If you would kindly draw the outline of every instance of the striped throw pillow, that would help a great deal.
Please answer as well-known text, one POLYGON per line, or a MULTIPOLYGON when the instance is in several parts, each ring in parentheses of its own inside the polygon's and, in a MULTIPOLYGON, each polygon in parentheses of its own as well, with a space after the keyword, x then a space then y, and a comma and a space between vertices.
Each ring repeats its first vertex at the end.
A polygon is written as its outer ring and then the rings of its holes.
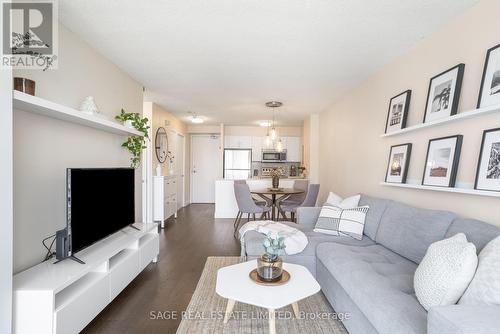
POLYGON ((360 241, 362 239, 366 215, 369 209, 369 206, 363 206, 347 209, 343 209, 337 206, 331 205, 327 203, 323 206, 316 224, 314 230, 316 232, 340 236, 349 236, 360 241))

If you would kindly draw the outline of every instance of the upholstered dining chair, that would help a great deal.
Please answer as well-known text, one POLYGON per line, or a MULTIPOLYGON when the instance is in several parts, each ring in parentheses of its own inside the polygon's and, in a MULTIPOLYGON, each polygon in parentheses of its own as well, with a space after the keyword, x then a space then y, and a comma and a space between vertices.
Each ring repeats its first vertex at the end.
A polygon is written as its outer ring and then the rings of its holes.
POLYGON ((309 184, 308 188, 307 193, 303 202, 299 204, 283 205, 280 206, 280 212, 286 220, 286 213, 290 211, 291 220, 295 222, 295 215, 297 208, 302 207, 315 207, 316 203, 319 192, 320 184, 309 184))
POLYGON ((247 214, 247 221, 250 221, 251 214, 254 221, 256 218, 256 214, 260 214, 262 218, 266 217, 271 210, 271 207, 267 206, 267 202, 263 202, 263 204, 257 204, 252 197, 248 184, 241 182, 234 182, 234 192, 238 207, 238 213, 234 223, 234 236, 237 237, 237 232, 243 216, 243 214, 247 214))
POLYGON ((293 194, 285 198, 284 196, 282 201, 280 198, 277 202, 277 204, 278 212, 282 211, 280 209, 281 205, 286 206, 300 205, 305 199, 307 192, 309 184, 309 180, 295 180, 293 186, 294 190, 295 189, 303 190, 305 192, 298 194, 293 194))

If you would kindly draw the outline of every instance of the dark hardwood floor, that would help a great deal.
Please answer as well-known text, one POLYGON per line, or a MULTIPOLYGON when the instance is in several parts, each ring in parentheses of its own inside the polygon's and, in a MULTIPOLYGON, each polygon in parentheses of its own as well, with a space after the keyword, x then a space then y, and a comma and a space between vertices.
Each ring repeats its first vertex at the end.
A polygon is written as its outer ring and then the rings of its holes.
POLYGON ((124 334, 135 333, 162 334, 175 333, 181 318, 174 320, 158 319, 158 312, 167 312, 162 314, 180 313, 185 310, 190 300, 200 276, 206 260, 207 256, 238 256, 240 251, 239 242, 233 238, 233 220, 227 219, 214 219, 214 205, 206 204, 192 204, 180 210, 176 220, 171 219, 166 222, 165 229, 160 231, 160 250, 158 263, 150 265, 105 309, 84 329, 82 333, 117 333, 124 334), (154 312, 156 320, 150 317, 150 312, 154 312))

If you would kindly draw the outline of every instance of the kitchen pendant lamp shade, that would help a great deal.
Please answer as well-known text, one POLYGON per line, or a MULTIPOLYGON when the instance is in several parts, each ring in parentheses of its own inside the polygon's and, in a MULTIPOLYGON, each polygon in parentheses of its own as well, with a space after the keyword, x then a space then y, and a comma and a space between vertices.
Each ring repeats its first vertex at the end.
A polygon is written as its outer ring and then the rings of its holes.
POLYGON ((265 140, 265 144, 268 149, 271 146, 272 142, 271 138, 269 134, 267 134, 265 140))
POLYGON ((273 127, 271 130, 271 138, 273 141, 276 140, 277 136, 277 132, 275 128, 273 127))
POLYGON ((283 144, 281 140, 281 139, 277 142, 276 149, 278 152, 282 152, 283 150, 283 144))

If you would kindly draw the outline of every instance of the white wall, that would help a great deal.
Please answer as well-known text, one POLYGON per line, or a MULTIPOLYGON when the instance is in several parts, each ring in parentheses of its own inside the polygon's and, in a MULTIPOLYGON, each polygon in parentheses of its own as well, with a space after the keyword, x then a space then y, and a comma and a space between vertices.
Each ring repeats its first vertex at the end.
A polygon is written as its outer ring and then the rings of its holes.
MULTIPOLYGON (((128 167, 130 155, 121 145, 125 137, 82 126, 21 111, 15 111, 14 116, 14 271, 18 272, 36 264, 42 260, 45 253, 40 241, 45 237, 54 234, 56 230, 65 227, 65 169, 69 167, 128 167)), ((15 76, 27 77, 36 81, 36 95, 69 106, 78 108, 80 103, 85 96, 92 95, 101 111, 105 116, 110 118, 119 113, 122 107, 128 111, 142 113, 143 98, 141 85, 128 76, 110 61, 98 53, 69 30, 60 25, 59 30, 59 69, 50 71, 15 71, 15 76)), ((141 170, 136 171, 136 218, 139 222, 142 216, 141 199, 141 170)))
POLYGON ((390 98, 407 89, 412 89, 408 126, 422 123, 429 80, 433 76, 459 63, 466 64, 459 111, 475 109, 487 49, 500 43, 500 21, 497 16, 500 11, 500 0, 483 0, 468 11, 447 24, 438 32, 423 40, 405 55, 385 67, 358 87, 347 94, 327 111, 320 114, 320 178, 322 190, 320 200, 324 200, 327 191, 331 190, 346 195, 362 192, 371 195, 399 200, 420 207, 449 210, 464 216, 480 219, 500 226, 499 199, 467 195, 385 187, 379 185, 385 175, 390 146, 412 141, 413 147, 408 178, 412 180, 421 180, 425 162, 427 146, 429 139, 462 133, 464 140, 457 181, 463 184, 473 185, 483 130, 500 127, 500 115, 496 114, 410 133, 401 136, 385 138, 378 137, 384 130, 390 98))
POLYGON ((13 262, 12 258, 13 232, 12 171, 12 70, 0 69, 0 151, 2 155, 2 163, 0 175, 0 311, 0 333, 11 333, 12 305, 12 284, 13 262))

